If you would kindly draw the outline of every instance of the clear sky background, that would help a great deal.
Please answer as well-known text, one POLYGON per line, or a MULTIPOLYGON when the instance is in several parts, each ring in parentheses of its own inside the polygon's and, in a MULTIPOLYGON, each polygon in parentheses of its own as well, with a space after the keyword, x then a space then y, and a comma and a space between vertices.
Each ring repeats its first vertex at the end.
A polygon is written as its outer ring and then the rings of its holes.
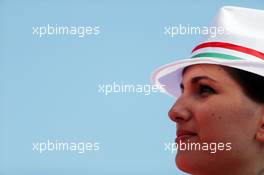
POLYGON ((220 7, 226 5, 233 5, 260 9, 264 9, 264 2, 260 0, 243 1, 239 0, 207 0, 193 1, 189 0, 181 1, 166 0, 154 1, 144 1, 68 0, 26 1, 0 0, 0 140, 0 174, 7 175, 45 175, 65 174, 122 175, 182 175, 183 173, 176 169, 174 161, 175 154, 164 150, 164 142, 173 142, 175 138, 175 125, 167 116, 167 112, 174 101, 171 97, 157 93, 146 96, 141 93, 114 93, 107 95, 98 92, 98 85, 115 83, 132 84, 150 84, 149 77, 153 70, 159 66, 179 59, 188 57, 191 50, 202 38, 198 35, 192 35, 169 37, 164 34, 164 27, 176 25, 206 26, 210 23, 220 7), (32 142, 44 142, 48 140, 53 140, 83 142, 100 142, 100 150, 79 154, 75 152, 47 152, 40 154, 32 150, 32 142), (46 36, 40 38, 32 33, 32 27, 47 25, 82 26, 100 26, 100 34, 96 36, 89 36, 81 38, 74 36, 46 36))

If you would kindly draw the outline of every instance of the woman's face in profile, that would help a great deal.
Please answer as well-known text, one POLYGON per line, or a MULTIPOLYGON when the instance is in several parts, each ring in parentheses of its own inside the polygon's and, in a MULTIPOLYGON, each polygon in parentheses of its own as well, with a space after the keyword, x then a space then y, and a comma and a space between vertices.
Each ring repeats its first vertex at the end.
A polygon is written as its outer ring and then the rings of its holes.
POLYGON ((251 166, 255 166, 263 161, 256 159, 260 156, 258 151, 261 143, 256 139, 256 133, 260 124, 261 115, 263 115, 263 106, 253 101, 246 96, 238 83, 229 76, 229 75, 221 66, 205 64, 189 66, 183 73, 181 87, 182 93, 169 112, 169 116, 177 125, 177 143, 213 143, 222 143, 221 149, 217 150, 213 153, 207 150, 178 150, 176 157, 176 163, 179 168, 184 171, 193 174, 224 174, 229 174, 227 172, 238 172, 243 165, 251 166), (226 147, 226 143, 230 143, 230 147, 226 147), (223 144, 224 146, 225 150, 223 150, 223 144))

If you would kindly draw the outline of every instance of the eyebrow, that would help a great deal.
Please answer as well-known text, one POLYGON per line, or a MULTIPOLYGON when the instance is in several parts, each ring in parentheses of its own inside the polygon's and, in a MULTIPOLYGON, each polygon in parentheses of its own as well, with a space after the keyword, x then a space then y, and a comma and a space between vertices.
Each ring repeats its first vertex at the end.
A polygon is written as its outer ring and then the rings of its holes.
MULTIPOLYGON (((201 80, 204 79, 215 82, 216 84, 217 81, 207 76, 198 76, 191 79, 191 84, 195 84, 201 80)), ((180 87, 183 91, 184 87, 183 83, 182 82, 180 85, 180 87)))

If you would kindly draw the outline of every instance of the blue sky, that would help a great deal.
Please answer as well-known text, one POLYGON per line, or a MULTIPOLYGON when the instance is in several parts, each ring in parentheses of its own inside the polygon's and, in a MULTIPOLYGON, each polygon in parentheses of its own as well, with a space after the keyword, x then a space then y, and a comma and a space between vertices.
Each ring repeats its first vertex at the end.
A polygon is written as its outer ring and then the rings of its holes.
POLYGON ((149 77, 153 70, 163 64, 188 57, 191 50, 200 40, 202 36, 179 36, 172 38, 164 35, 164 26, 184 24, 182 25, 206 26, 210 23, 220 7, 226 5, 231 5, 254 8, 263 9, 264 5, 261 1, 218 0, 214 1, 174 1, 170 0, 162 1, 96 1, 92 0, 60 1, 14 1, 0 0, 0 7, 0 51, 0 135, 1 139, 0 152, 0 174, 14 175, 19 174, 93 174, 97 175, 112 174, 143 174, 168 174, 184 174, 175 168, 174 155, 164 149, 164 142, 173 142, 175 135, 175 124, 168 119, 167 112, 174 100, 166 95, 155 93, 148 96, 141 93, 113 93, 107 96, 98 92, 98 85, 115 83, 126 84, 149 84, 149 77), (41 154, 32 151, 32 143, 56 139, 71 142, 100 142, 100 151, 92 151, 81 155, 73 152, 48 152, 41 154), (41 38, 32 34, 32 27, 48 25, 46 24, 62 26, 100 26, 100 34, 80 38, 73 36, 49 35, 41 38))

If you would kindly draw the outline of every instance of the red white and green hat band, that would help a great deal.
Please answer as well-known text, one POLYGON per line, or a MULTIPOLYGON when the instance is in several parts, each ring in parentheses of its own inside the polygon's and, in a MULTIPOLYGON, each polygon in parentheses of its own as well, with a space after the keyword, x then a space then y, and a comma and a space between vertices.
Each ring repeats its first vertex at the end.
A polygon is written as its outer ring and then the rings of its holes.
POLYGON ((193 49, 191 58, 209 57, 213 58, 229 60, 241 60, 260 61, 264 61, 264 53, 261 52, 250 48, 233 44, 224 42, 207 42, 201 44, 197 46, 193 49))

